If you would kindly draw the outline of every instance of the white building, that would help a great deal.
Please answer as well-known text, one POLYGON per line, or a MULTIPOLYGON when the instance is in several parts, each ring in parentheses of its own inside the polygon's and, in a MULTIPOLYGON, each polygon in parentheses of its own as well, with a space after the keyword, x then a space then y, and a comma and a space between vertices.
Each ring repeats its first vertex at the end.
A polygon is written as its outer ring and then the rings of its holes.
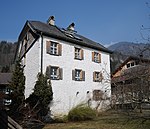
POLYGON ((98 43, 95 42, 78 34, 74 29, 74 22, 66 29, 61 28, 57 27, 54 23, 54 18, 55 17, 51 16, 47 24, 39 21, 27 21, 19 36, 18 41, 18 47, 17 51, 18 55, 21 59, 24 66, 24 72, 26 77, 25 88, 25 97, 27 98, 33 91, 34 86, 37 79, 37 73, 41 72, 48 75, 51 80, 53 93, 53 101, 51 107, 52 113, 56 115, 58 114, 67 113, 71 108, 77 104, 88 101, 90 98, 92 106, 98 101, 98 97, 101 91, 106 92, 108 97, 110 97, 110 91, 111 86, 110 81, 110 51, 98 43))

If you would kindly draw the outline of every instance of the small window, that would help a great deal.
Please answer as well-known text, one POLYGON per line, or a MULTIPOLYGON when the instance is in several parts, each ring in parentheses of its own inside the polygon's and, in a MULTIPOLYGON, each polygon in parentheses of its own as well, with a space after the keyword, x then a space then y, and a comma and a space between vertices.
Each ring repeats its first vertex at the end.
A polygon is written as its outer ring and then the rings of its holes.
POLYGON ((137 61, 136 60, 135 65, 138 65, 139 63, 139 61, 137 61))
POLYGON ((92 52, 92 61, 97 63, 101 63, 101 54, 97 52, 92 52))
POLYGON ((56 80, 58 77, 58 73, 57 73, 58 71, 58 67, 51 67, 50 75, 52 80, 56 80))
POLYGON ((131 67, 134 66, 134 62, 132 62, 131 65, 131 67))
POLYGON ((85 71, 84 71, 80 69, 76 69, 72 71, 72 79, 76 81, 84 81, 85 79, 85 71))
POLYGON ((62 80, 62 68, 61 68, 54 66, 48 66, 46 70, 46 73, 47 77, 51 79, 52 80, 62 80))
POLYGON ((47 41, 46 44, 46 49, 48 54, 54 55, 61 56, 62 52, 62 45, 56 42, 51 41, 47 41))
POLYGON ((93 93, 93 100, 98 101, 103 99, 103 95, 104 93, 100 90, 94 90, 93 93))
POLYGON ((102 82, 103 78, 103 76, 101 72, 95 72, 97 71, 93 72, 93 81, 96 82, 102 82))
POLYGON ((50 51, 51 54, 56 55, 57 55, 57 46, 58 44, 54 42, 51 42, 50 51))
POLYGON ((128 69, 130 67, 130 63, 129 63, 126 65, 128 69))
POLYGON ((83 50, 80 48, 76 48, 75 46, 75 59, 83 60, 83 50))

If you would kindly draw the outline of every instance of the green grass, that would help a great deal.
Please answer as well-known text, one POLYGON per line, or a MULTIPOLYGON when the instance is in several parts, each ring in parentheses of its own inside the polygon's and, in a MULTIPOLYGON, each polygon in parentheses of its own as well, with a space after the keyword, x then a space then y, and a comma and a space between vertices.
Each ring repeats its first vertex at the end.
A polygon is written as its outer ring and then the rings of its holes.
POLYGON ((44 125, 46 126, 42 129, 150 129, 150 119, 145 121, 144 120, 143 118, 138 118, 136 119, 128 116, 124 114, 107 113, 102 113, 104 114, 100 114, 96 119, 90 121, 74 122, 60 123, 50 124, 44 125))

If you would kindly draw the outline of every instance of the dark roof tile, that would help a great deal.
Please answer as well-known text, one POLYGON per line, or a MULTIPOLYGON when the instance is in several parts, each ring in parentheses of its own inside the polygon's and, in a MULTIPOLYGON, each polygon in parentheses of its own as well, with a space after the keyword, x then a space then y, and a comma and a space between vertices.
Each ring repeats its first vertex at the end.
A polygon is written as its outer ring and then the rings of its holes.
POLYGON ((80 45, 89 47, 100 50, 105 52, 112 53, 112 52, 100 44, 93 41, 85 37, 78 34, 74 34, 78 37, 82 39, 83 40, 80 40, 76 38, 72 38, 66 35, 65 34, 59 27, 51 25, 38 21, 28 21, 29 24, 32 28, 33 29, 38 33, 42 33, 41 32, 46 35, 56 38, 67 41, 72 42, 72 43, 80 45))

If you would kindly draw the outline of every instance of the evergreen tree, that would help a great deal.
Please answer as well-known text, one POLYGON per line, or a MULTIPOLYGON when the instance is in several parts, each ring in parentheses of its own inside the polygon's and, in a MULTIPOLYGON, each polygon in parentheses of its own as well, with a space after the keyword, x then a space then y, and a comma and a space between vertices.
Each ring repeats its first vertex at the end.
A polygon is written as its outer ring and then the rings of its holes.
POLYGON ((12 79, 10 83, 10 88, 12 91, 11 96, 10 94, 12 101, 12 102, 10 106, 10 112, 14 114, 13 115, 19 114, 20 112, 20 108, 23 104, 25 99, 24 95, 25 85, 25 81, 24 70, 20 62, 21 61, 16 61, 15 68, 15 70, 13 72, 12 79))
POLYGON ((33 90, 35 91, 28 97, 30 98, 27 98, 26 102, 29 103, 31 109, 32 108, 33 110, 33 107, 36 113, 38 114, 35 114, 39 116, 37 117, 45 116, 48 112, 49 108, 48 110, 48 105, 49 105, 53 98, 53 94, 50 80, 48 80, 48 78, 42 74, 40 72, 37 77, 38 78, 35 85, 33 90))

